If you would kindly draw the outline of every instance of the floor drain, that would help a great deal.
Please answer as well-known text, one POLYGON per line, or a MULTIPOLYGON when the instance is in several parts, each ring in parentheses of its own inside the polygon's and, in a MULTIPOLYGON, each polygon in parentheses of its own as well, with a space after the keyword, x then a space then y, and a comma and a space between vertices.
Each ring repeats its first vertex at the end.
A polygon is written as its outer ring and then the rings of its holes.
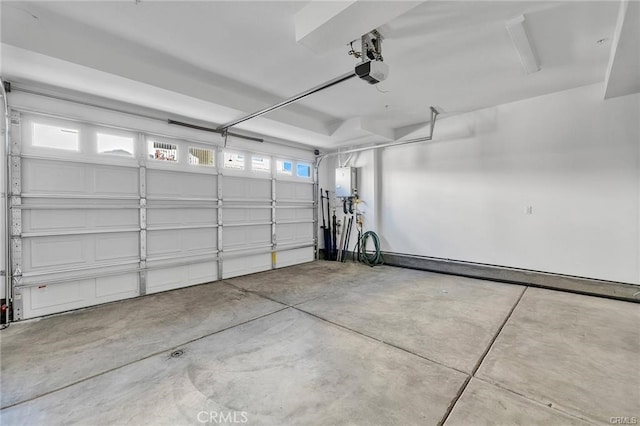
POLYGON ((176 358, 181 356, 185 353, 184 352, 183 350, 175 350, 177 351, 173 351, 170 355, 172 358, 176 358))

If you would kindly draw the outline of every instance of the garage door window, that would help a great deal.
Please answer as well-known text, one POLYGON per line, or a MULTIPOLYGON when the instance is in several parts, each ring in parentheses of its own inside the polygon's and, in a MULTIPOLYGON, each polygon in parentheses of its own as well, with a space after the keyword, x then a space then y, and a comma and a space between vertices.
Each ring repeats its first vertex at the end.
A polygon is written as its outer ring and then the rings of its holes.
POLYGON ((33 125, 33 145, 40 147, 77 151, 79 150, 79 133, 78 129, 35 123, 33 125))
POLYGON ((311 166, 308 164, 302 163, 298 163, 297 166, 297 176, 303 178, 310 178, 311 176, 311 166))
POLYGON ((251 166, 253 171, 258 172, 271 173, 271 165, 270 158, 261 156, 252 156, 252 164, 251 166))
POLYGON ((105 154, 129 156, 133 156, 134 150, 134 141, 133 137, 127 137, 108 134, 101 133, 97 133, 97 149, 99 154, 105 154))
POLYGON ((245 169, 245 156, 242 154, 233 153, 225 152, 224 155, 224 168, 228 169, 243 170, 245 169))
POLYGON ((176 162, 178 160, 177 151, 177 145, 173 144, 155 141, 148 141, 148 148, 149 158, 156 160, 176 162))
POLYGON ((189 150, 189 164, 194 165, 210 166, 211 167, 215 165, 214 151, 209 149, 190 147, 189 150))
POLYGON ((277 173, 283 175, 292 176, 293 164, 291 161, 283 160, 278 160, 277 163, 277 173))

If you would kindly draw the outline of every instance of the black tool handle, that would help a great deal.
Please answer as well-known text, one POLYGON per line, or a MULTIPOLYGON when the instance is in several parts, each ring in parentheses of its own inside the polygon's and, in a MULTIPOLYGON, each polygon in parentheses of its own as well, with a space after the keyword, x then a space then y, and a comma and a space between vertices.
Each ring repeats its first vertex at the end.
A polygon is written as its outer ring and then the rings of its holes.
POLYGON ((323 229, 326 228, 325 218, 324 213, 324 202, 323 191, 321 187, 320 190, 321 203, 322 215, 322 219, 323 223, 322 227, 323 229))
POLYGON ((337 258, 337 249, 338 251, 337 242, 337 218, 335 214, 335 210, 334 210, 332 218, 333 229, 332 232, 332 249, 333 247, 332 256, 332 260, 336 260, 337 258))

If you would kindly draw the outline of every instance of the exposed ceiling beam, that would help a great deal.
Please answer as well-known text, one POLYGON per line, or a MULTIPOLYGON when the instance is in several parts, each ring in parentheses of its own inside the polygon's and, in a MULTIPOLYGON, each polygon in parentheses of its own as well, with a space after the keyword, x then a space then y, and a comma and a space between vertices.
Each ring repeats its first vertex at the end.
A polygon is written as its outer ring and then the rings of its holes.
POLYGON ((604 98, 608 99, 640 92, 640 2, 624 0, 621 3, 608 66, 605 81, 606 86, 604 98))
POLYGON ((313 0, 295 15, 296 41, 317 53, 323 53, 344 46, 351 41, 358 39, 364 34, 383 25, 423 3, 423 1, 373 1, 353 0, 333 1, 313 0))
POLYGON ((527 74, 531 74, 540 70, 540 64, 529 36, 525 27, 525 15, 520 15, 506 23, 506 28, 517 52, 523 68, 527 74))

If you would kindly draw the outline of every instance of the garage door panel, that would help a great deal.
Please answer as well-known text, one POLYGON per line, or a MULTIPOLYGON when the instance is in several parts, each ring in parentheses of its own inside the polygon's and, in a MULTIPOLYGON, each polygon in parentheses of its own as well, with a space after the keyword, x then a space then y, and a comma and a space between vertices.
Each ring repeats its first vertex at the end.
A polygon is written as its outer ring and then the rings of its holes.
POLYGON ((47 209, 48 206, 52 206, 51 209, 64 209, 66 205, 69 210, 79 209, 108 210, 120 209, 137 210, 140 204, 137 196, 129 196, 118 199, 117 195, 112 198, 108 196, 104 197, 78 200, 75 196, 67 198, 63 195, 61 198, 56 195, 45 194, 36 198, 27 197, 22 199, 22 205, 30 208, 47 209))
POLYGON ((314 247, 306 247, 297 249, 282 251, 277 252, 276 261, 276 268, 279 268, 298 264, 313 261, 315 258, 314 247))
POLYGON ((196 284, 209 282, 217 280, 217 272, 218 266, 216 261, 211 262, 198 263, 187 266, 187 276, 189 284, 196 284))
POLYGON ((97 299, 107 297, 120 295, 120 297, 127 297, 136 296, 138 293, 138 274, 129 274, 125 275, 101 277, 96 279, 95 289, 96 289, 95 295, 97 299))
POLYGON ((23 239, 23 264, 25 272, 29 271, 53 269, 97 263, 118 260, 138 260, 138 237, 136 232, 124 233, 105 234, 91 235, 70 235, 29 238, 23 239))
POLYGON ((50 193, 73 194, 85 194, 90 192, 90 172, 85 165, 52 161, 26 159, 23 162, 23 175, 22 190, 26 193, 50 193))
POLYGON ((139 237, 138 233, 123 233, 100 235, 95 236, 95 256, 93 260, 97 262, 101 262, 119 260, 130 260, 138 258, 139 246, 139 237))
POLYGON ((272 265, 271 260, 271 253, 264 253, 266 254, 261 254, 225 259, 223 261, 223 278, 229 278, 242 275, 270 270, 272 265))
POLYGON ((23 290, 23 318, 27 319, 94 305, 137 296, 138 292, 138 273, 130 273, 114 276, 93 278, 48 285, 30 287, 23 290))
POLYGON ((313 185, 309 183, 278 181, 276 187, 276 192, 280 200, 285 201, 295 200, 298 201, 309 201, 313 200, 313 185))
POLYGON ((237 177, 232 177, 226 176, 223 178, 224 192, 224 198, 235 199, 248 199, 271 200, 271 180, 264 179, 256 179, 237 177))
POLYGON ((205 251, 212 251, 217 249, 217 230, 214 228, 202 228, 198 229, 170 230, 147 231, 147 254, 150 258, 156 256, 165 255, 194 254, 205 251))
POLYGON ((267 245, 271 243, 271 225, 259 225, 257 226, 242 226, 225 228, 223 232, 223 245, 225 249, 234 248, 246 247, 267 245))
POLYGON ((99 166, 94 166, 93 170, 94 184, 94 192, 98 194, 127 195, 137 196, 139 192, 139 172, 138 168, 115 167, 99 166))
POLYGON ((23 240, 23 270, 26 272, 34 270, 57 268, 65 266, 73 266, 82 265, 88 263, 91 256, 88 252, 87 238, 84 236, 53 236, 51 237, 41 237, 37 239, 27 238, 23 240))
POLYGON ((27 233, 31 232, 54 231, 87 231, 91 229, 96 229, 105 230, 126 227, 138 227, 138 211, 134 209, 106 209, 102 210, 94 209, 58 209, 54 210, 42 209, 37 209, 31 210, 25 209, 22 214, 23 216, 23 232, 27 233))
POLYGON ((174 242, 179 241, 180 231, 176 230, 168 230, 166 231, 147 231, 147 256, 150 257, 161 255, 173 254, 177 254, 181 252, 181 247, 174 242))
POLYGON ((56 285, 46 285, 30 288, 30 292, 31 298, 29 307, 34 310, 41 310, 44 308, 59 307, 83 301, 90 295, 89 288, 83 288, 86 283, 91 280, 85 281, 78 281, 67 283, 63 283, 56 285))
POLYGON ((23 220, 23 232, 28 232, 48 230, 64 230, 85 229, 88 227, 87 212, 79 210, 26 210, 22 212, 23 220))
POLYGON ((195 229, 183 230, 181 243, 183 244, 184 249, 190 252, 201 250, 212 250, 217 248, 217 233, 216 229, 207 228, 203 229, 195 229))
POLYGON ((217 208, 214 207, 210 208, 147 208, 147 227, 150 228, 156 226, 184 226, 207 225, 213 225, 217 224, 217 208))
POLYGON ((307 183, 302 184, 296 184, 295 189, 294 198, 297 200, 304 200, 309 201, 313 200, 313 191, 314 185, 307 183))
POLYGON ((217 198, 217 175, 176 172, 152 169, 154 170, 147 170, 147 194, 149 198, 156 197, 191 198, 195 197, 200 198, 217 198))
POLYGON ((297 209, 293 208, 288 208, 286 209, 276 209, 276 221, 293 220, 307 220, 310 222, 314 221, 313 214, 313 209, 309 208, 301 208, 297 209))
POLYGON ((184 286, 183 279, 185 275, 185 267, 174 267, 172 268, 165 268, 154 270, 149 270, 147 273, 147 293, 149 294, 161 291, 177 288, 184 286))
POLYGON ((52 281, 57 283, 65 281, 70 282, 85 279, 88 274, 95 274, 103 276, 109 275, 110 276, 120 275, 135 272, 137 276, 137 269, 139 265, 139 260, 134 260, 109 264, 92 264, 80 265, 71 269, 58 268, 58 272, 52 271, 48 269, 25 272, 22 278, 22 284, 27 285, 36 285, 45 284, 52 281))
POLYGON ((152 269, 147 272, 147 293, 150 294, 174 289, 213 281, 217 280, 217 261, 206 261, 188 265, 156 269, 153 269, 157 262, 148 264, 152 269))
POLYGON ((223 222, 225 224, 236 224, 256 222, 267 222, 271 221, 271 207, 259 208, 261 209, 251 208, 224 208, 222 212, 223 222))
POLYGON ((26 159, 23 162, 23 176, 22 189, 24 193, 49 194, 88 195, 137 196, 139 189, 139 177, 137 168, 115 166, 99 166, 92 164, 74 163, 62 161, 26 159))
POLYGON ((90 228, 103 229, 122 227, 137 227, 139 224, 139 212, 134 209, 105 209, 101 210, 89 210, 86 214, 90 228))
POLYGON ((276 242, 279 244, 286 244, 298 242, 302 242, 305 243, 313 240, 313 228, 307 223, 295 223, 291 224, 278 224, 276 227, 276 242))

